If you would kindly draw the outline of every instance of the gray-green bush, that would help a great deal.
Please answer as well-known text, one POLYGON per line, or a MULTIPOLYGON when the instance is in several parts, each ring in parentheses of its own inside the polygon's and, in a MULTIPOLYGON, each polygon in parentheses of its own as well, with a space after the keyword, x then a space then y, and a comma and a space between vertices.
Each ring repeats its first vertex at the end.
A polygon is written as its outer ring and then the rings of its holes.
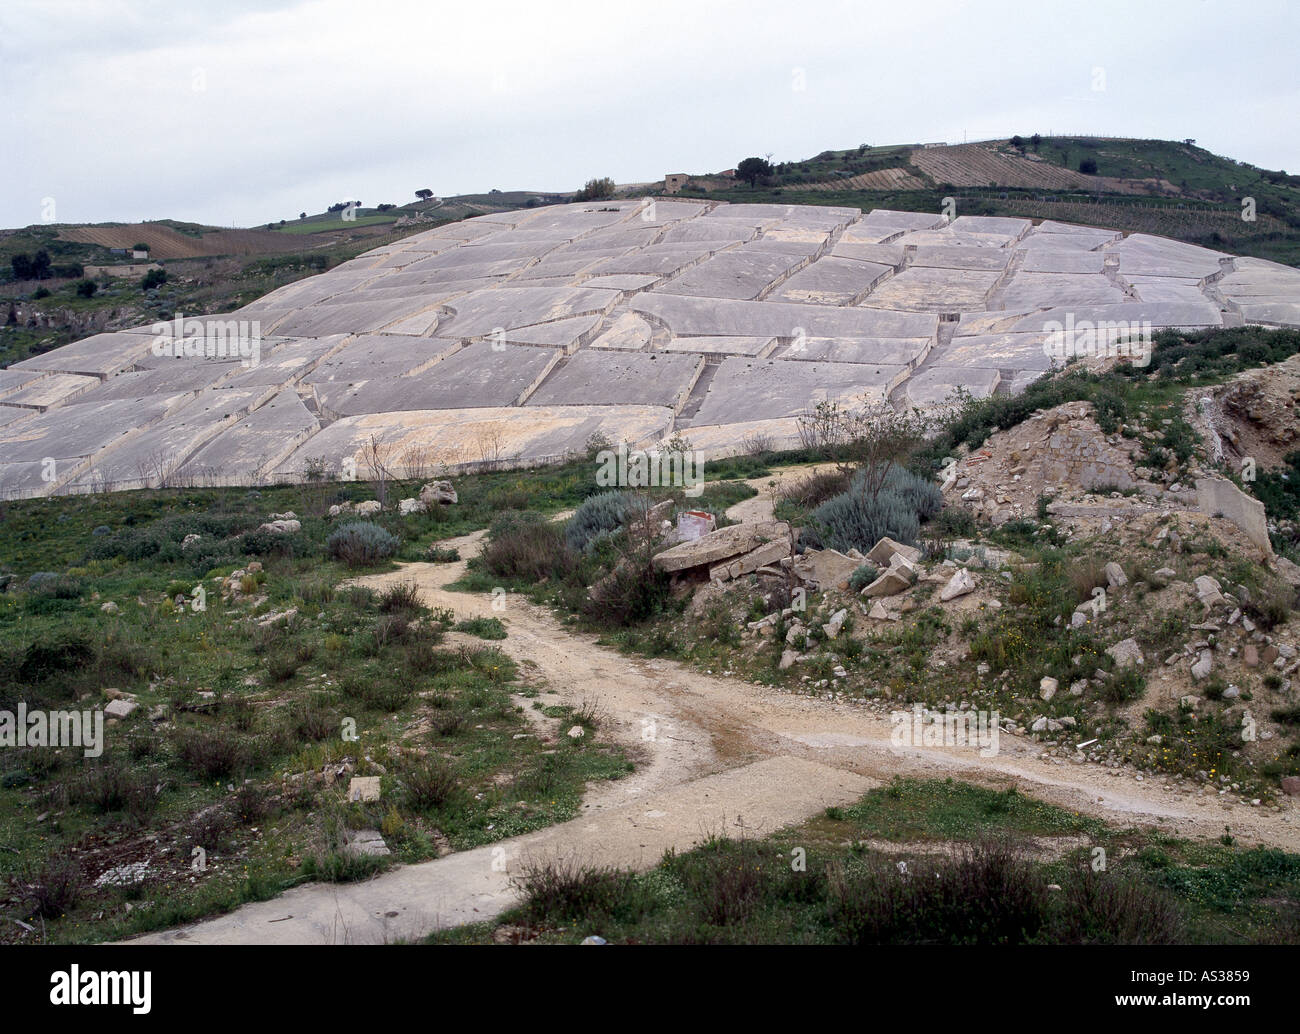
POLYGON ((600 538, 621 528, 644 502, 640 493, 622 490, 612 490, 588 497, 576 510, 565 526, 565 538, 570 548, 577 552, 586 552, 600 538))
POLYGON ((872 479, 861 469, 853 478, 849 490, 822 503, 811 515, 815 537, 823 546, 843 551, 855 548, 865 552, 886 536, 911 545, 917 544, 921 521, 937 515, 942 507, 942 496, 939 487, 895 464, 885 475, 876 494, 872 496, 867 488, 872 479))
POLYGON ((327 547, 331 555, 351 567, 372 566, 395 555, 400 544, 399 539, 381 527, 369 522, 354 522, 342 526, 333 532, 327 540, 327 547))

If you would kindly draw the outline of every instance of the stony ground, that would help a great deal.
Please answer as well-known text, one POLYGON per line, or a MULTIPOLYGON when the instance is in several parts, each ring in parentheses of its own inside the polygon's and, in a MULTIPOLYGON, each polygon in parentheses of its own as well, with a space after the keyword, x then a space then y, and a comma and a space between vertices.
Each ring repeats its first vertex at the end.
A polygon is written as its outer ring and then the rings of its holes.
MULTIPOLYGON (((559 855, 594 862, 647 869, 669 848, 688 849, 714 834, 764 834, 811 817, 831 805, 844 805, 892 776, 953 777, 998 787, 1015 786, 1036 797, 1113 823, 1149 825, 1189 838, 1216 838, 1228 824, 1239 843, 1300 851, 1300 821, 1290 798, 1268 808, 1252 807, 1231 793, 1090 762, 1073 751, 1061 757, 1030 737, 1003 735, 997 756, 984 757, 974 748, 895 747, 888 713, 877 706, 757 684, 667 660, 631 658, 566 627, 547 611, 511 596, 503 611, 493 610, 493 596, 452 593, 445 587, 464 573, 462 564, 404 564, 400 571, 362 580, 373 587, 413 578, 430 604, 503 619, 510 633, 502 648, 528 671, 546 703, 600 703, 599 734, 622 744, 639 759, 636 773, 587 797, 582 817, 535 834, 394 871, 359 885, 300 887, 276 899, 189 927, 149 936, 148 941, 196 943, 268 942, 289 943, 366 942, 417 937, 433 929, 490 918, 515 902, 509 881, 525 859, 559 855)), ((478 533, 448 542, 468 560, 482 540, 478 533)))

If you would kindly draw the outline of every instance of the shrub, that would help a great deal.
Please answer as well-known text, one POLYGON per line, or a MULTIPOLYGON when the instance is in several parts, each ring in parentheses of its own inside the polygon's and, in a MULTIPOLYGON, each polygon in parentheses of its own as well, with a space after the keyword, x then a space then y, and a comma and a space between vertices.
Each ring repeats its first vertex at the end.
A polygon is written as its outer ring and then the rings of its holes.
POLYGON ((233 803, 234 814, 243 825, 252 825, 263 820, 271 813, 273 806, 272 798, 265 788, 250 782, 244 782, 236 793, 233 803))
POLYGON ((526 863, 521 875, 511 880, 524 897, 523 914, 532 921, 557 921, 586 922, 628 913, 637 899, 635 874, 610 867, 587 865, 571 859, 556 859, 543 862, 526 863))
POLYGON ((339 726, 334 716, 308 702, 297 702, 289 710, 289 720, 294 734, 299 741, 318 742, 326 739, 336 732, 339 726))
POLYGON ((507 638, 507 633, 503 624, 497 617, 476 617, 461 622, 455 626, 455 630, 477 636, 482 639, 495 640, 501 640, 507 638))
POLYGON ((1111 678, 1104 681, 1101 691, 1102 698, 1109 703, 1120 704, 1139 698, 1146 692, 1146 678, 1134 667, 1129 667, 1113 674, 1111 678))
POLYGON ((54 919, 65 915, 80 899, 84 890, 84 883, 79 867, 71 855, 65 853, 51 854, 40 866, 28 870, 24 882, 31 913, 47 919, 54 919))
POLYGON ((1065 891, 1065 906, 1054 941, 1077 944, 1174 944, 1184 941, 1183 921, 1179 909, 1173 900, 1158 890, 1140 882, 1093 871, 1089 865, 1080 865, 1065 891))
POLYGON ((95 651, 88 638, 80 632, 68 630, 60 630, 26 647, 18 661, 17 677, 24 682, 39 682, 90 666, 95 660, 95 651))
POLYGON ((971 510, 963 506, 952 505, 945 508, 934 518, 931 529, 933 533, 940 536, 965 538, 974 535, 977 529, 977 523, 975 515, 971 510))
POLYGON ((780 489, 779 496, 781 501, 790 503, 805 509, 812 509, 829 499, 844 492, 849 487, 850 477, 848 471, 832 470, 823 470, 789 482, 780 489))
POLYGON ((1043 926, 1049 905, 1046 884, 1017 849, 1006 843, 989 841, 966 848, 960 856, 931 867, 925 863, 912 863, 905 872, 883 858, 830 870, 829 903, 831 923, 843 940, 856 944, 923 943, 977 944, 1021 944, 1032 940, 1043 926))
MULTIPOLYGON (((928 521, 939 513, 943 505, 942 490, 931 480, 921 477, 904 467, 896 464, 890 467, 881 482, 881 492, 891 492, 900 496, 915 509, 919 521, 928 521)), ((866 471, 860 470, 853 479, 853 487, 862 487, 870 481, 866 471)))
POLYGON ((407 614, 418 613, 423 607, 423 601, 415 582, 407 581, 394 584, 385 589, 380 595, 379 604, 381 611, 388 613, 402 613, 407 614))
POLYGON ((823 545, 843 551, 854 548, 869 551, 884 536, 913 545, 918 541, 920 522, 938 515, 942 507, 942 495, 938 486, 901 466, 893 465, 882 475, 861 467, 854 476, 847 491, 822 503, 811 515, 817 538, 823 545))
POLYGON ((127 811, 138 816, 148 815, 155 800, 150 780, 137 774, 138 769, 129 768, 114 760, 108 760, 89 766, 72 785, 70 795, 75 802, 95 812, 102 813, 127 811))
POLYGON ((440 807, 452 799, 458 788, 458 780, 452 767, 441 758, 431 757, 406 770, 404 776, 408 800, 412 807, 420 812, 440 807))
POLYGON ((620 626, 636 623, 665 612, 671 602, 670 578, 667 574, 652 567, 639 569, 633 565, 620 562, 611 573, 592 586, 588 597, 582 604, 583 611, 591 618, 604 624, 620 626))
POLYGON ((176 739, 177 755, 186 768, 201 777, 211 779, 226 777, 239 773, 251 764, 250 752, 244 740, 233 731, 222 727, 209 729, 187 729, 178 733, 176 739))
POLYGON ((590 496, 580 505, 565 525, 565 538, 569 548, 576 552, 588 552, 595 539, 603 533, 611 533, 623 527, 632 515, 647 503, 645 497, 638 492, 614 490, 590 496))
POLYGON ((190 820, 186 832, 188 847, 200 847, 209 852, 225 848, 234 823, 232 814, 222 805, 213 805, 202 810, 190 820))
POLYGON ((267 659, 267 673, 270 679, 275 682, 282 682, 287 681, 293 677, 301 666, 295 657, 286 652, 277 652, 270 655, 267 659))
POLYGON ((874 498, 850 491, 826 501, 813 512, 811 519, 818 532, 818 538, 824 546, 844 552, 850 549, 869 550, 884 536, 906 544, 916 544, 919 531, 919 523, 915 509, 901 497, 891 492, 882 491, 874 498))
POLYGON ((852 572, 849 581, 850 590, 855 593, 859 592, 868 585, 875 581, 879 574, 878 569, 872 565, 864 563, 852 572))
POLYGON ((396 554, 400 544, 399 539, 381 527, 369 522, 354 522, 342 526, 329 535, 326 544, 331 556, 340 560, 350 567, 372 566, 390 558, 396 554))
POLYGON ((532 511, 506 511, 493 522, 488 533, 488 542, 482 554, 484 565, 489 572, 505 578, 514 578, 537 582, 556 576, 562 576, 572 569, 575 560, 561 527, 532 511))

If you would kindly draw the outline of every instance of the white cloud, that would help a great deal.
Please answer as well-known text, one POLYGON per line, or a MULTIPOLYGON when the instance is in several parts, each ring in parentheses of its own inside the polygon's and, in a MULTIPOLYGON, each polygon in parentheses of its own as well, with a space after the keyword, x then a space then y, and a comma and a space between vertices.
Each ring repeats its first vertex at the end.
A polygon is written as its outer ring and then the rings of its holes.
POLYGON ((367 203, 406 201, 419 186, 444 194, 500 188, 571 189, 595 174, 622 181, 654 179, 671 170, 706 171, 729 166, 747 154, 773 152, 778 159, 801 158, 830 147, 1057 130, 1182 138, 1254 164, 1300 170, 1299 93, 1290 74, 1298 16, 1290 3, 1010 3, 688 3, 677 0, 651 5, 499 3, 450 5, 388 0, 181 5, 145 0, 7 2, 0 10, 0 86, 8 151, 0 194, 0 225, 36 222, 42 197, 55 196, 63 222, 171 217, 223 224, 254 224, 357 195, 367 203), (1092 69, 1105 68, 1106 91, 1091 90, 1092 69))

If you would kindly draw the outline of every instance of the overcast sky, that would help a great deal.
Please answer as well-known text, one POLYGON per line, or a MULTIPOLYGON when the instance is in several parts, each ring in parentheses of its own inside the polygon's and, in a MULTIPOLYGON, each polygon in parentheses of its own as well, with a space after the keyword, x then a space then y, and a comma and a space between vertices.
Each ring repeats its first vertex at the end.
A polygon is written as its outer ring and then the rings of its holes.
POLYGON ((211 0, 0 0, 0 90, 5 132, 0 167, 0 226, 41 222, 43 199, 52 198, 58 222, 174 218, 241 227, 318 211, 339 200, 404 203, 425 186, 439 196, 498 189, 570 190, 596 175, 632 182, 730 167, 746 155, 771 153, 774 161, 804 158, 827 148, 1062 132, 1195 139, 1214 152, 1266 167, 1300 171, 1300 4, 1293 0, 1178 0, 817 2, 813 0, 594 2, 371 0, 211 0))

